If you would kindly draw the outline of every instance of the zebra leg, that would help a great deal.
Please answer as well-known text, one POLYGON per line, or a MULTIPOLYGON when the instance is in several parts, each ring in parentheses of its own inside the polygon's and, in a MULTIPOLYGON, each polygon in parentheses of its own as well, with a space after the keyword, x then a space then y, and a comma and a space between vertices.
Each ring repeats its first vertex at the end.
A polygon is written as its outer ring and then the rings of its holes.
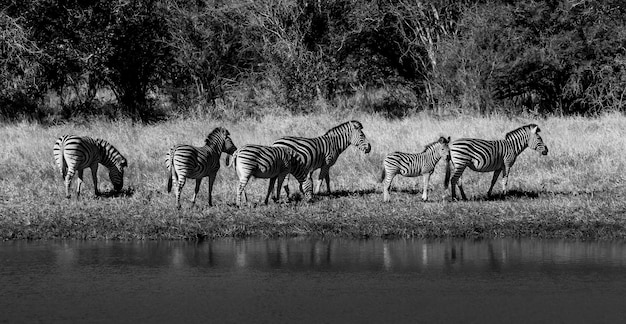
POLYGON ((194 195, 192 201, 192 208, 195 204, 196 200, 200 187, 202 181, 202 177, 201 177, 197 179, 196 180, 195 184, 194 195))
MULTIPOLYGON (((279 175, 277 180, 278 180, 277 186, 276 195, 273 199, 275 202, 279 202, 280 200, 280 189, 285 178, 285 176, 283 176, 279 175)), ((290 196, 287 196, 287 200, 289 197, 290 196)))
POLYGON ((70 168, 67 172, 64 177, 64 181, 66 194, 66 198, 70 200, 71 196, 70 190, 71 184, 74 174, 74 170, 70 168))
POLYGON ((305 199, 307 202, 311 202, 313 197, 312 190, 313 192, 313 186, 310 176, 309 178, 305 178, 304 182, 300 184, 301 191, 304 195, 305 199))
POLYGON ((456 199, 456 186, 458 186, 463 200, 466 200, 466 198, 462 185, 461 177, 465 168, 465 166, 459 167, 458 168, 455 166, 454 170, 451 176, 450 182, 451 188, 451 199, 454 200, 456 199))
POLYGON ((331 191, 330 186, 330 181, 329 172, 330 171, 326 172, 325 178, 326 184, 327 192, 330 196, 331 191))
POLYGON ((428 199, 428 189, 431 173, 427 173, 423 175, 423 192, 422 197, 423 201, 427 201, 428 199))
POLYGON ((180 199, 182 191, 183 188, 186 182, 186 177, 182 176, 180 176, 176 186, 176 203, 177 209, 180 209, 181 207, 180 199))
POLYGON ((209 206, 213 206, 212 199, 212 195, 213 187, 216 177, 216 173, 214 174, 209 174, 208 179, 209 177, 209 206))
MULTIPOLYGON (((268 203, 269 197, 273 189, 276 182, 277 177, 273 177, 269 179, 269 184, 266 196, 264 202, 265 205, 269 204, 268 203)), ((279 188, 280 191, 280 185, 278 188, 279 188)))
POLYGON ((318 181, 316 181, 316 185, 314 191, 315 195, 320 193, 321 185, 324 180, 326 181, 327 193, 328 194, 330 194, 330 190, 329 167, 327 166, 323 166, 320 170, 319 176, 318 177, 318 181))
MULTIPOLYGON (((288 185, 289 181, 289 179, 290 175, 288 174, 287 173, 286 180, 284 187, 283 187, 287 197, 289 199, 290 194, 290 190, 288 185)), ((279 187, 280 189, 281 185, 279 182, 279 187)), ((278 192, 278 196, 280 196, 280 192, 278 192)), ((300 185, 300 190, 302 190, 301 187, 300 185)))
POLYGON ((460 195, 461 193, 461 197, 463 200, 467 200, 467 198, 464 191, 462 183, 462 179, 459 179, 458 184, 457 184, 459 189, 460 195))
POLYGON ((237 190, 236 202, 237 206, 241 206, 241 199, 242 193, 247 203, 247 197, 245 192, 245 188, 249 180, 249 177, 240 177, 240 178, 237 190))
POLYGON ((95 196, 99 196, 100 194, 98 187, 97 173, 98 167, 98 163, 93 163, 95 164, 90 166, 92 177, 94 188, 94 192, 95 196))
POLYGON ((77 171, 77 191, 76 196, 77 194, 77 199, 81 198, 80 197, 80 193, 83 181, 83 169, 77 171))
POLYGON ((390 201, 390 196, 389 192, 391 185, 392 181, 396 175, 395 172, 391 171, 386 173, 386 174, 385 180, 384 178, 382 186, 383 186, 383 201, 386 202, 390 201))
POLYGON ((507 187, 508 183, 508 181, 509 169, 505 167, 503 170, 502 185, 503 194, 506 195, 508 191, 507 187))
MULTIPOLYGON (((498 177, 500 174, 502 170, 500 169, 494 171, 490 186, 489 191, 488 189, 487 196, 490 197, 492 193, 492 191, 494 186, 497 181, 498 177)), ((503 177, 503 182, 504 180, 507 177, 503 177)))

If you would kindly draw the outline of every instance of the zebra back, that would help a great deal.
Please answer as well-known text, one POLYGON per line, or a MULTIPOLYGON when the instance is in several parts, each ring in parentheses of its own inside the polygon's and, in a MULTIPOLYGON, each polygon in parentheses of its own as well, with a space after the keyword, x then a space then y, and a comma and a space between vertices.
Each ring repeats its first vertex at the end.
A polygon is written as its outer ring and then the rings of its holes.
POLYGON ((303 181, 307 174, 307 171, 299 155, 289 148, 285 147, 257 145, 247 145, 240 148, 234 153, 235 167, 238 171, 238 173, 260 177, 270 178, 285 173, 292 173, 299 181, 303 181))
POLYGON ((309 172, 318 169, 330 161, 331 166, 341 153, 351 145, 355 146, 366 153, 370 152, 371 146, 362 130, 363 128, 362 124, 358 121, 353 120, 339 125, 328 130, 324 135, 313 138, 287 136, 279 139, 274 142, 272 146, 288 147, 298 153, 309 172))

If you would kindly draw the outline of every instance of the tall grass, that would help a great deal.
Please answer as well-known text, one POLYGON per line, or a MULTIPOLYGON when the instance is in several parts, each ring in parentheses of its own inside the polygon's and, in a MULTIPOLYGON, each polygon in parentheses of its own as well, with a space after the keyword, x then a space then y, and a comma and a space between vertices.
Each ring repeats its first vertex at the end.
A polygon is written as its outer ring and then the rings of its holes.
MULTIPOLYGON (((626 206, 624 202, 626 151, 626 117, 618 114, 605 115, 595 119, 575 117, 552 117, 539 120, 499 117, 469 117, 439 118, 423 115, 391 120, 376 115, 347 113, 343 115, 291 116, 269 116, 237 122, 227 122, 198 118, 173 120, 153 125, 142 125, 123 120, 112 122, 95 120, 89 123, 46 126, 33 123, 5 124, 0 129, 0 210, 0 236, 7 238, 27 237, 36 238, 68 237, 81 238, 190 238, 198 236, 293 235, 313 234, 355 236, 403 236, 530 235, 527 231, 547 230, 544 221, 555 226, 544 235, 563 233, 581 236, 581 228, 599 221, 611 228, 611 235, 622 235, 626 206), (222 166, 214 188, 215 207, 208 207, 208 183, 204 182, 198 198, 198 209, 188 209, 194 184, 189 180, 183 191, 183 211, 175 211, 174 195, 165 193, 166 173, 164 157, 167 149, 175 143, 202 145, 205 137, 214 127, 223 126, 230 130, 235 145, 240 146, 251 143, 268 145, 281 136, 288 135, 313 137, 321 135, 328 129, 350 119, 360 119, 373 150, 368 156, 353 148, 346 149, 330 172, 333 195, 321 197, 310 205, 301 202, 279 205, 237 208, 233 206, 237 177, 234 169, 222 166), (444 164, 440 163, 431 181, 431 203, 422 203, 419 193, 421 183, 420 179, 398 177, 394 180, 391 203, 383 205, 380 184, 376 182, 385 154, 393 151, 418 152, 440 136, 500 139, 509 131, 528 123, 538 123, 543 138, 550 151, 546 157, 528 149, 519 156, 509 178, 510 197, 484 201, 492 174, 464 172, 465 189, 471 202, 442 202, 444 164), (122 152, 128 161, 124 193, 118 197, 94 197, 91 179, 87 171, 81 201, 64 199, 62 178, 54 163, 52 148, 57 137, 69 133, 106 139, 122 152)), ((267 185, 267 180, 261 179, 249 183, 248 198, 259 204, 267 185)), ((106 192, 112 188, 105 168, 101 167, 99 173, 100 189, 106 192)), ((292 192, 296 190, 296 181, 291 181, 292 192)))

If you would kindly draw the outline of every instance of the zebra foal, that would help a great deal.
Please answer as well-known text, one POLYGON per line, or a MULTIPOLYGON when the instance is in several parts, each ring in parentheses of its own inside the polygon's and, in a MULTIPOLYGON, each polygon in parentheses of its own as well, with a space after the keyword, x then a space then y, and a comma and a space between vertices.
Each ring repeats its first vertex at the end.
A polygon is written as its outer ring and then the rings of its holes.
POLYGON ((466 167, 478 172, 494 172, 490 187, 486 196, 491 196, 492 190, 501 172, 503 176, 502 181, 503 194, 507 193, 508 178, 510 171, 518 156, 528 147, 544 155, 548 155, 548 149, 539 134, 540 128, 535 124, 530 124, 518 128, 506 134, 505 140, 489 140, 470 138, 464 138, 453 141, 450 145, 450 158, 447 164, 445 180, 444 185, 446 189, 451 185, 451 198, 456 199, 455 186, 458 186, 463 200, 467 199, 463 189, 461 177, 466 167))
POLYGON ((114 187, 114 191, 120 191, 123 186, 123 182, 124 170, 127 166, 127 161, 117 149, 105 140, 101 139, 71 135, 64 135, 56 140, 53 150, 56 164, 60 171, 65 183, 66 198, 71 198, 70 189, 74 174, 78 176, 76 192, 77 200, 80 196, 80 192, 83 181, 83 171, 86 167, 91 169, 95 195, 100 195, 97 179, 98 164, 102 164, 109 169, 109 177, 114 187))
POLYGON ((220 167, 220 157, 222 152, 232 155, 237 148, 231 140, 229 131, 222 127, 217 127, 209 134, 205 140, 205 145, 201 147, 196 147, 191 145, 179 144, 172 147, 166 154, 166 166, 169 172, 168 176, 167 189, 168 193, 171 192, 173 182, 175 182, 176 202, 177 208, 181 209, 180 199, 181 193, 187 178, 196 179, 194 195, 192 201, 192 206, 195 205, 196 200, 203 177, 209 177, 209 205, 213 207, 212 200, 212 190, 216 175, 220 167))
POLYGON ((415 154, 400 152, 394 152, 387 155, 383 162, 383 168, 378 181, 382 182, 383 192, 383 201, 390 201, 389 189, 394 178, 398 174, 407 177, 415 177, 423 175, 423 191, 422 198, 425 202, 428 198, 427 194, 430 177, 434 171, 437 163, 443 156, 447 159, 450 153, 449 144, 451 138, 440 137, 438 140, 425 146, 424 150, 420 153, 415 154))
MULTIPOLYGON (((273 143, 272 146, 291 148, 301 156, 310 178, 315 170, 320 169, 319 175, 314 187, 314 193, 318 194, 322 181, 326 180, 326 186, 328 194, 330 194, 330 182, 329 171, 330 167, 334 165, 341 153, 351 145, 355 146, 360 150, 367 154, 371 149, 371 145, 363 132, 363 126, 359 121, 353 120, 341 124, 329 130, 323 135, 315 138, 295 137, 289 136, 280 138, 273 143)), ((289 191, 286 185, 285 190, 289 196, 289 191)))
POLYGON ((277 179, 278 182, 275 195, 273 199, 279 202, 282 184, 286 176, 291 173, 300 183, 305 193, 306 200, 311 200, 312 185, 308 177, 308 173, 300 156, 291 149, 284 147, 277 147, 258 145, 247 145, 238 149, 233 156, 233 162, 236 169, 239 180, 236 202, 239 207, 241 200, 242 193, 247 202, 247 197, 245 193, 245 188, 250 178, 254 177, 259 178, 269 178, 270 180, 266 196, 264 202, 266 206, 277 179))

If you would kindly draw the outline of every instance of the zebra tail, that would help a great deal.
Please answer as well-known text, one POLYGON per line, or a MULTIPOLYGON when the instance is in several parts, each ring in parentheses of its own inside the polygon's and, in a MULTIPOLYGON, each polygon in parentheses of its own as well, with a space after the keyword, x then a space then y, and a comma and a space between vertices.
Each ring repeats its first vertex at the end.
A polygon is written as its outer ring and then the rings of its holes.
POLYGON ((169 172, 168 171, 167 188, 167 192, 170 193, 172 188, 172 182, 174 177, 178 179, 174 166, 174 157, 173 159, 175 149, 171 148, 169 152, 168 162, 169 162, 168 166, 169 172))
POLYGON ((447 189, 448 189, 450 181, 451 171, 451 165, 452 163, 450 157, 446 158, 446 169, 444 181, 444 188, 447 189))
POLYGON ((58 168, 59 166, 61 173, 63 181, 64 180, 67 174, 67 164, 64 155, 64 150, 65 142, 60 139, 55 143, 59 146, 58 154, 56 157, 58 168))
POLYGON ((385 178, 386 174, 386 171, 383 165, 382 171, 381 171, 377 180, 378 183, 382 183, 385 178))
POLYGON ((231 155, 227 155, 226 158, 226 166, 232 168, 236 168, 236 164, 237 152, 235 152, 231 155))

